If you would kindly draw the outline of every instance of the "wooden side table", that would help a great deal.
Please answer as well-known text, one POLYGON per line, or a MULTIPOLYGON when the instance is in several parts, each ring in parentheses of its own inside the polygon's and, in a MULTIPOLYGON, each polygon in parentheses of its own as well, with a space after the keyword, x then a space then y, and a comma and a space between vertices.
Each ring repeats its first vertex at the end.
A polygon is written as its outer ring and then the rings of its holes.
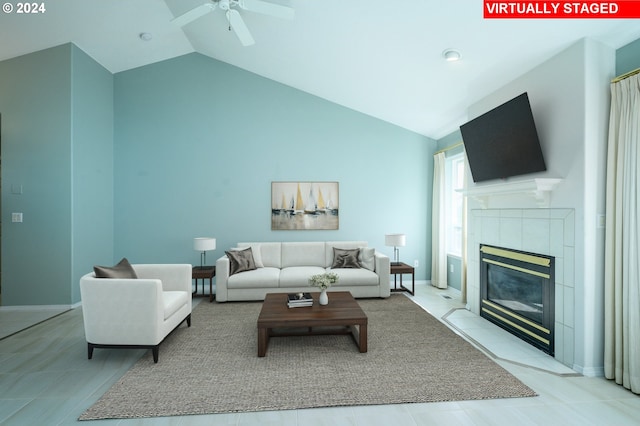
POLYGON ((192 268, 192 279, 196 279, 196 288, 193 294, 194 297, 204 297, 208 296, 204 292, 205 280, 209 278, 209 288, 210 286, 209 301, 212 302, 215 298, 212 289, 212 280, 215 275, 216 271, 216 266, 197 266, 192 268), (202 279, 202 294, 198 294, 198 280, 202 279))
POLYGON ((414 267, 404 263, 400 262, 400 264, 390 266, 390 274, 394 274, 394 288, 390 291, 396 291, 394 292, 403 291, 409 292, 413 296, 415 292, 415 271, 414 267), (412 283, 411 290, 403 286, 402 279, 403 274, 412 274, 412 283), (400 275, 400 288, 397 287, 397 275, 400 275))

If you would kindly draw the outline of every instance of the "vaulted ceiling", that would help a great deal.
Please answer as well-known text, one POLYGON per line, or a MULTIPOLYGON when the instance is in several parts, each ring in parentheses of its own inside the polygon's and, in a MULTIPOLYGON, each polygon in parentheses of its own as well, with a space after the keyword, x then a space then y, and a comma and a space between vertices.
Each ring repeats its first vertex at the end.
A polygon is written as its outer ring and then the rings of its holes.
POLYGON ((46 10, 36 14, 0 13, 0 61, 71 41, 111 72, 115 73, 195 51, 435 139, 452 132, 465 121, 468 106, 583 38, 588 37, 617 49, 640 37, 638 20, 572 19, 489 20, 483 18, 483 2, 479 0, 411 0, 399 1, 377 0, 264 0, 272 3, 293 7, 295 18, 288 20, 240 9, 240 14, 256 43, 245 48, 231 30, 222 10, 215 10, 182 27, 172 24, 171 19, 209 0, 42 0, 46 10), (455 48, 463 55, 459 62, 446 62, 441 55, 446 48, 455 48), (143 41, 139 33, 151 34, 151 40, 143 41))

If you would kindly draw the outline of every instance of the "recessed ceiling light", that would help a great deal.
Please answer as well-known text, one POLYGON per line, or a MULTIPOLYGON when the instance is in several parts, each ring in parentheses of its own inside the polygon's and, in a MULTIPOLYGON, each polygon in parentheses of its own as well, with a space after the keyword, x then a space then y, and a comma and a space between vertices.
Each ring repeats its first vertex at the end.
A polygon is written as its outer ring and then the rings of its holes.
POLYGON ((151 33, 143 32, 139 34, 139 38, 144 41, 149 41, 153 38, 151 33))
POLYGON ((453 49, 446 49, 442 54, 446 61, 451 62, 460 60, 461 56, 459 52, 457 50, 453 49))

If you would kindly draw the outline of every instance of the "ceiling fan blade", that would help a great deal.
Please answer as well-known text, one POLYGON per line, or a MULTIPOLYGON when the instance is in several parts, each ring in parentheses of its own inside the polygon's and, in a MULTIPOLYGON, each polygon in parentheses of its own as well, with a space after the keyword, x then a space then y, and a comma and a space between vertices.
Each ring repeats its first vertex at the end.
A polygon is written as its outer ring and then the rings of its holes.
POLYGON ((253 45, 255 42, 248 28, 244 22, 238 11, 234 9, 229 9, 226 14, 228 20, 231 27, 234 31, 239 39, 242 45, 245 46, 253 45))
POLYGON ((192 9, 170 21, 177 26, 183 26, 201 17, 215 9, 216 5, 213 3, 206 3, 192 9))
POLYGON ((280 5, 259 0, 239 0, 238 5, 242 8, 246 10, 254 12, 272 16, 284 19, 294 19, 294 9, 290 7, 280 5))

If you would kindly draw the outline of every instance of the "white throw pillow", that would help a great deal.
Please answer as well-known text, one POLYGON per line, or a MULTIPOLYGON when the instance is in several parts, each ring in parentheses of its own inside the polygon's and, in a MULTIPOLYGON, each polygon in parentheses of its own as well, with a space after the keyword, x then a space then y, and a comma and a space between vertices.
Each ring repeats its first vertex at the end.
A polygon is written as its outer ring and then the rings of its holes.
POLYGON ((361 266, 371 271, 375 271, 375 248, 363 247, 359 247, 360 250, 358 260, 361 266))

